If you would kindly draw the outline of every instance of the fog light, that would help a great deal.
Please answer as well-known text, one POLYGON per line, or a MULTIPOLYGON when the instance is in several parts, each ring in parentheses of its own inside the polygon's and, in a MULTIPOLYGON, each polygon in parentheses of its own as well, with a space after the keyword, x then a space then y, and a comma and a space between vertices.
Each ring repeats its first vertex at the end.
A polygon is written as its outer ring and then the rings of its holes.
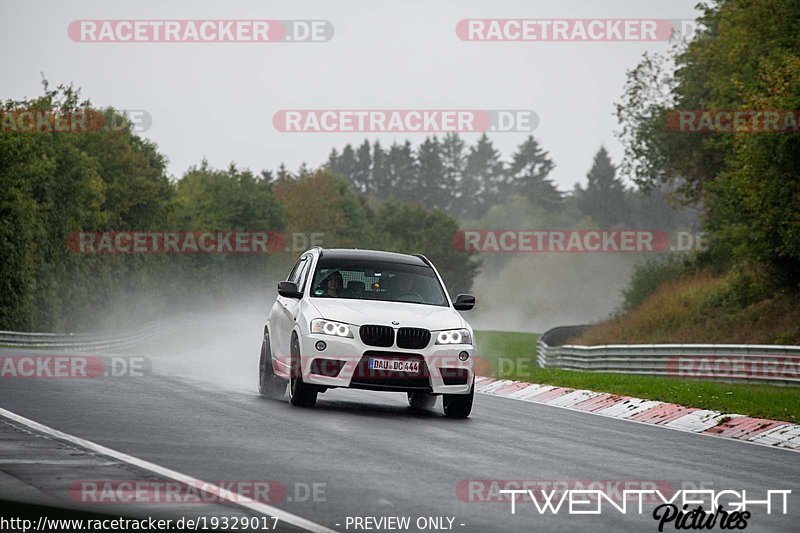
POLYGON ((460 361, 466 361, 469 357, 469 353, 465 351, 461 351, 458 356, 460 361))
POLYGON ((323 341, 317 341, 315 345, 315 348, 319 351, 323 351, 325 350, 327 346, 325 342, 323 341))

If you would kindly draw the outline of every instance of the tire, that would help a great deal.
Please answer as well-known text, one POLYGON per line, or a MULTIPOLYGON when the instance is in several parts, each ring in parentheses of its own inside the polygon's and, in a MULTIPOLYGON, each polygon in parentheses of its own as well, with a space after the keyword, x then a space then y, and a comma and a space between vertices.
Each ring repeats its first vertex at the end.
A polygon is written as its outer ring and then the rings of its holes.
POLYGON ((449 418, 462 419, 469 417, 472 408, 474 397, 474 381, 468 394, 455 394, 443 395, 443 407, 445 416, 449 418))
POLYGON ((291 364, 289 388, 289 393, 290 403, 295 406, 304 407, 314 407, 317 398, 318 389, 312 385, 305 384, 302 379, 300 350, 297 338, 293 335, 291 349, 291 364))
POLYGON ((282 399, 285 394, 288 382, 275 374, 273 370, 269 334, 266 330, 262 342, 259 364, 259 384, 258 386, 259 394, 263 397, 274 399, 282 399))
POLYGON ((436 396, 432 394, 423 392, 408 392, 408 401, 411 408, 416 409, 429 409, 435 406, 436 400, 436 396))

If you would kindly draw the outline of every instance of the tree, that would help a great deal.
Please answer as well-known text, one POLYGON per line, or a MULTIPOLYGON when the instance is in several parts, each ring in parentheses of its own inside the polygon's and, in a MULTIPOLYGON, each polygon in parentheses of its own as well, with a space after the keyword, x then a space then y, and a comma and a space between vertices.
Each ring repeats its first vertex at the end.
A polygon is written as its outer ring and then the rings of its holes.
POLYGON ((410 141, 406 141, 402 146, 394 142, 389 149, 388 160, 388 186, 390 190, 395 191, 393 196, 398 199, 404 201, 420 201, 419 197, 415 197, 415 186, 417 182, 416 176, 418 171, 410 141))
POLYGON ((336 158, 335 163, 330 169, 332 173, 344 176, 353 183, 353 177, 356 171, 356 168, 358 164, 355 153, 351 145, 347 144, 338 158, 336 158))
POLYGON ((447 133, 444 138, 441 145, 443 174, 440 181, 441 197, 441 204, 439 207, 448 212, 452 212, 459 199, 466 160, 464 149, 465 143, 457 133, 447 133))
POLYGON ((291 173, 287 169, 283 161, 279 166, 276 175, 276 181, 281 182, 292 178, 291 173))
MULTIPOLYGON (((290 183, 294 181, 283 168, 283 178, 276 182, 271 181, 246 169, 239 169, 233 162, 224 170, 211 167, 205 159, 199 166, 190 167, 177 184, 175 207, 178 229, 186 231, 214 231, 267 232, 272 240, 268 241, 268 249, 274 252, 274 244, 285 227, 283 206, 276 199, 274 189, 281 183, 290 183)), ((219 254, 180 254, 168 256, 167 274, 180 276, 184 284, 196 286, 191 296, 201 300, 211 296, 216 299, 251 293, 253 286, 264 287, 271 276, 270 269, 273 263, 272 257, 256 253, 223 253, 219 254)), ((155 289, 161 289, 166 283, 160 280, 155 289)))
POLYGON ((518 148, 514 154, 507 178, 500 191, 500 195, 515 194, 520 194, 526 197, 533 203, 547 210, 555 210, 560 206, 562 198, 560 193, 552 182, 546 178, 554 167, 547 152, 543 150, 533 136, 529 136, 518 148))
POLYGON ((339 154, 336 148, 332 148, 328 158, 328 163, 327 161, 326 167, 333 172, 335 172, 338 164, 339 154))
POLYGON ((444 171, 441 146, 437 137, 427 137, 423 143, 418 146, 416 155, 417 165, 416 180, 412 181, 411 194, 408 200, 421 202, 425 207, 440 208, 447 203, 441 181, 444 171))
POLYGON ((705 207, 710 253, 719 262, 753 263, 767 266, 774 272, 771 278, 782 285, 797 288, 800 284, 800 183, 797 170, 800 159, 800 139, 797 134, 713 131, 687 132, 668 120, 675 113, 688 110, 738 111, 749 113, 800 109, 800 35, 796 30, 800 17, 798 1, 766 0, 760 2, 729 0, 703 6, 703 14, 699 19, 700 29, 686 46, 674 50, 669 56, 656 59, 647 56, 629 73, 625 91, 616 111, 621 127, 620 136, 626 150, 625 168, 633 169, 633 179, 645 186, 674 185, 684 202, 702 202, 705 207))
POLYGON ((605 148, 601 147, 595 155, 593 165, 587 176, 587 186, 583 190, 579 185, 576 189, 576 199, 582 212, 587 215, 602 228, 608 228, 629 221, 631 217, 630 209, 627 202, 625 186, 616 176, 616 170, 605 148))
POLYGON ((212 169, 204 159, 199 167, 191 167, 177 184, 176 204, 177 220, 180 227, 187 230, 265 230, 278 231, 283 229, 283 209, 274 196, 274 187, 272 183, 254 175, 250 170, 240 170, 233 163, 225 170, 212 169))
POLYGON ((381 237, 382 249, 406 253, 423 253, 434 263, 441 274, 453 298, 460 292, 471 292, 472 282, 480 267, 480 263, 475 253, 460 252, 455 249, 453 239, 459 228, 456 220, 440 210, 426 210, 418 204, 410 204, 391 201, 383 203, 375 214, 375 223, 381 237))
POLYGON ((323 233, 323 244, 328 247, 342 246, 347 247, 369 247, 373 242, 372 230, 369 220, 369 212, 363 200, 353 191, 350 183, 345 177, 331 173, 328 169, 319 169, 301 178, 276 184, 275 195, 284 210, 288 233, 300 233, 304 234, 323 233))
POLYGON ((391 172, 388 155, 382 148, 379 141, 376 140, 373 146, 372 159, 372 175, 371 180, 373 193, 380 198, 391 198, 397 193, 393 188, 390 180, 391 176, 391 172))
POLYGON ((374 187, 372 180, 372 171, 371 148, 368 140, 365 140, 356 152, 355 163, 352 172, 349 176, 354 186, 355 190, 361 193, 367 194, 373 191, 374 187))
POLYGON ((491 205, 497 202, 498 194, 505 176, 505 166, 489 138, 484 133, 479 139, 475 146, 471 147, 467 156, 462 179, 459 185, 459 192, 456 204, 455 213, 461 217, 478 219, 483 216, 491 205))
POLYGON ((112 109, 96 109, 87 101, 80 102, 79 89, 62 85, 53 90, 43 81, 44 95, 30 100, 7 101, 2 104, 3 112, 36 111, 44 116, 54 113, 69 116, 81 113, 90 118, 104 118, 89 130, 55 133, 42 130, 28 133, 0 132, 0 254, 5 258, 0 275, 0 327, 11 329, 34 329, 56 330, 74 326, 87 317, 95 320, 123 297, 131 310, 137 308, 129 292, 146 277, 158 271, 158 258, 96 257, 80 254, 68 246, 73 233, 108 229, 145 230, 157 227, 160 220, 169 220, 173 190, 165 173, 165 160, 153 144, 135 135, 124 117, 112 109))

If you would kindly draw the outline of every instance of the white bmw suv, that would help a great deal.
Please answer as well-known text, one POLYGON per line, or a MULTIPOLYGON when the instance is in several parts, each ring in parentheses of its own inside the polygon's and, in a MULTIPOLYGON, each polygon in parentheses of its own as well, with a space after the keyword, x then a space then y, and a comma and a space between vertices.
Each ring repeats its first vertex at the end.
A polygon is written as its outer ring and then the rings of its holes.
POLYGON ((318 393, 338 387, 383 391, 406 392, 412 408, 431 408, 441 394, 445 416, 465 419, 471 412, 474 394, 473 362, 475 355, 474 331, 458 312, 473 309, 475 297, 464 293, 451 302, 440 275, 425 256, 366 250, 313 248, 302 255, 287 278, 278 284, 278 295, 265 325, 259 365, 259 391, 263 396, 283 397, 288 380, 290 403, 311 408, 315 404, 318 393))

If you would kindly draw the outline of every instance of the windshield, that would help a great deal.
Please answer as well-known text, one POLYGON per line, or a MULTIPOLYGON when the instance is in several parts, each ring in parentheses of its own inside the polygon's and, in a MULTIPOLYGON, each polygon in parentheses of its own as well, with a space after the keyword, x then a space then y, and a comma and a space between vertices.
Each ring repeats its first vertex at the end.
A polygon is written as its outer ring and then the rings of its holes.
POLYGON ((338 259, 327 259, 323 257, 318 262, 311 289, 311 296, 319 298, 336 298, 390 301, 442 306, 448 305, 444 291, 433 269, 429 267, 382 261, 338 259))

